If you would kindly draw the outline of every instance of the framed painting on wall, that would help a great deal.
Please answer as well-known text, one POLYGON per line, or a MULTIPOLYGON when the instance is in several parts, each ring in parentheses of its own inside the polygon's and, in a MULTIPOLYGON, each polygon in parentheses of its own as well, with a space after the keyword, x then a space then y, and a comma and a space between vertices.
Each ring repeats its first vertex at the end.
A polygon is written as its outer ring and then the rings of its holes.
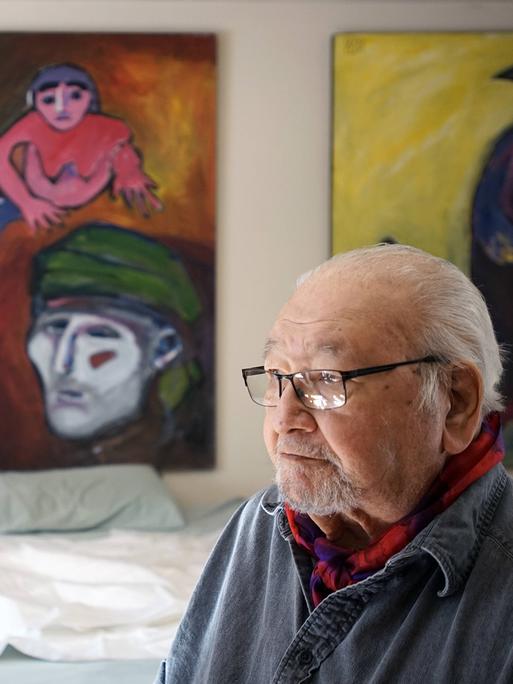
MULTIPOLYGON (((499 342, 513 353, 513 313, 509 304, 513 291, 513 33, 362 33, 340 34, 334 38, 334 57, 332 219, 332 253, 385 241, 408 243, 452 261, 472 278, 486 298, 499 342)), ((513 466, 513 356, 509 353, 502 389, 507 401, 504 416, 508 466, 513 466)))
POLYGON ((0 42, 0 354, 3 364, 0 397, 0 469, 32 469, 123 462, 148 462, 162 469, 210 468, 214 462, 214 357, 216 38, 212 34, 1 33, 0 42))

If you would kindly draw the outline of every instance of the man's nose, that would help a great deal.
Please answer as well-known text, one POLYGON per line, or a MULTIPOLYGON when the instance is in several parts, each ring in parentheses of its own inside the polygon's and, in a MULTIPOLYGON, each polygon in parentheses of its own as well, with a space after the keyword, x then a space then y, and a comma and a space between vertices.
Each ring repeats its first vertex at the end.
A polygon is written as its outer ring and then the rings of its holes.
POLYGON ((302 403, 296 394, 293 386, 291 380, 283 378, 282 383, 282 392, 276 407, 272 409, 273 413, 273 423, 275 432, 279 434, 284 434, 296 430, 306 431, 311 432, 315 430, 317 426, 316 421, 312 413, 302 403))
POLYGON ((73 370, 75 359, 76 345, 77 335, 76 331, 66 331, 61 337, 58 343, 54 359, 54 370, 61 375, 69 375, 73 370))

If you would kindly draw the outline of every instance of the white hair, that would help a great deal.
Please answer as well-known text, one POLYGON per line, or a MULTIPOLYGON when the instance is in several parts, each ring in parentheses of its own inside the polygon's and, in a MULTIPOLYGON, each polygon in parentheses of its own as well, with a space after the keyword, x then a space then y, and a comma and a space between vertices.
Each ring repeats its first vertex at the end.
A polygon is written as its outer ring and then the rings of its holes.
MULTIPOLYGON (((502 354, 496 339, 488 310, 482 294, 466 275, 450 262, 411 246, 395 244, 382 244, 338 254, 298 279, 298 287, 314 275, 333 270, 340 272, 351 269, 357 270, 360 278, 369 281, 384 276, 397 282, 397 286, 408 293, 412 311, 417 313, 416 319, 421 321, 419 328, 414 331, 418 346, 415 353, 440 357, 453 366, 462 366, 470 362, 477 367, 483 379, 484 391, 481 411, 482 417, 491 411, 502 410, 502 398, 498 389, 502 373, 502 354)), ((448 386, 450 375, 446 364, 421 364, 422 383, 421 406, 429 410, 435 404, 438 388, 442 385, 448 386)))

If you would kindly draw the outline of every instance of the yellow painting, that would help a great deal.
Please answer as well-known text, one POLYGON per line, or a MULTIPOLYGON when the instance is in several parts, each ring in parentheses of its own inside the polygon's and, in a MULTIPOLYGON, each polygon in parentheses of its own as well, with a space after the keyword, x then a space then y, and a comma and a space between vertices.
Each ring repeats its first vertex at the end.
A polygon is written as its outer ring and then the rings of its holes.
POLYGON ((471 209, 474 190, 491 143, 502 130, 513 123, 513 82, 493 77, 513 63, 513 33, 452 33, 356 34, 337 34, 334 43, 333 192, 333 253, 389 238, 412 244, 449 259, 468 273, 471 238, 471 209))
MULTIPOLYGON (((499 342, 507 349, 513 349, 513 313, 509 304, 513 290, 513 32, 478 33, 339 34, 334 40, 332 227, 332 253, 385 241, 411 244, 454 262, 473 279, 487 300, 499 342)), ((504 418, 509 457, 513 466, 513 355, 508 356, 502 390, 507 400, 504 418)))

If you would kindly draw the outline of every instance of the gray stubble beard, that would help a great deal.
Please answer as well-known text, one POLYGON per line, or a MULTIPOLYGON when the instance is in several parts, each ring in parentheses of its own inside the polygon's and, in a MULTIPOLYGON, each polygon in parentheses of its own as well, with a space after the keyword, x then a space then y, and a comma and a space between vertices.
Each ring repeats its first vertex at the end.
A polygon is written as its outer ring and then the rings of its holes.
POLYGON ((312 445, 292 437, 286 437, 278 441, 275 449, 274 460, 276 471, 275 480, 278 486, 282 499, 287 503, 297 512, 325 516, 341 513, 347 513, 358 508, 363 496, 364 490, 349 479, 335 453, 326 445, 312 445), (300 463, 288 464, 291 474, 290 478, 284 473, 285 468, 278 455, 279 451, 289 452, 311 458, 311 465, 304 465, 300 463), (310 478, 311 486, 306 486, 301 483, 301 479, 308 479, 309 473, 315 476, 310 478), (317 461, 321 466, 315 471, 317 461))

